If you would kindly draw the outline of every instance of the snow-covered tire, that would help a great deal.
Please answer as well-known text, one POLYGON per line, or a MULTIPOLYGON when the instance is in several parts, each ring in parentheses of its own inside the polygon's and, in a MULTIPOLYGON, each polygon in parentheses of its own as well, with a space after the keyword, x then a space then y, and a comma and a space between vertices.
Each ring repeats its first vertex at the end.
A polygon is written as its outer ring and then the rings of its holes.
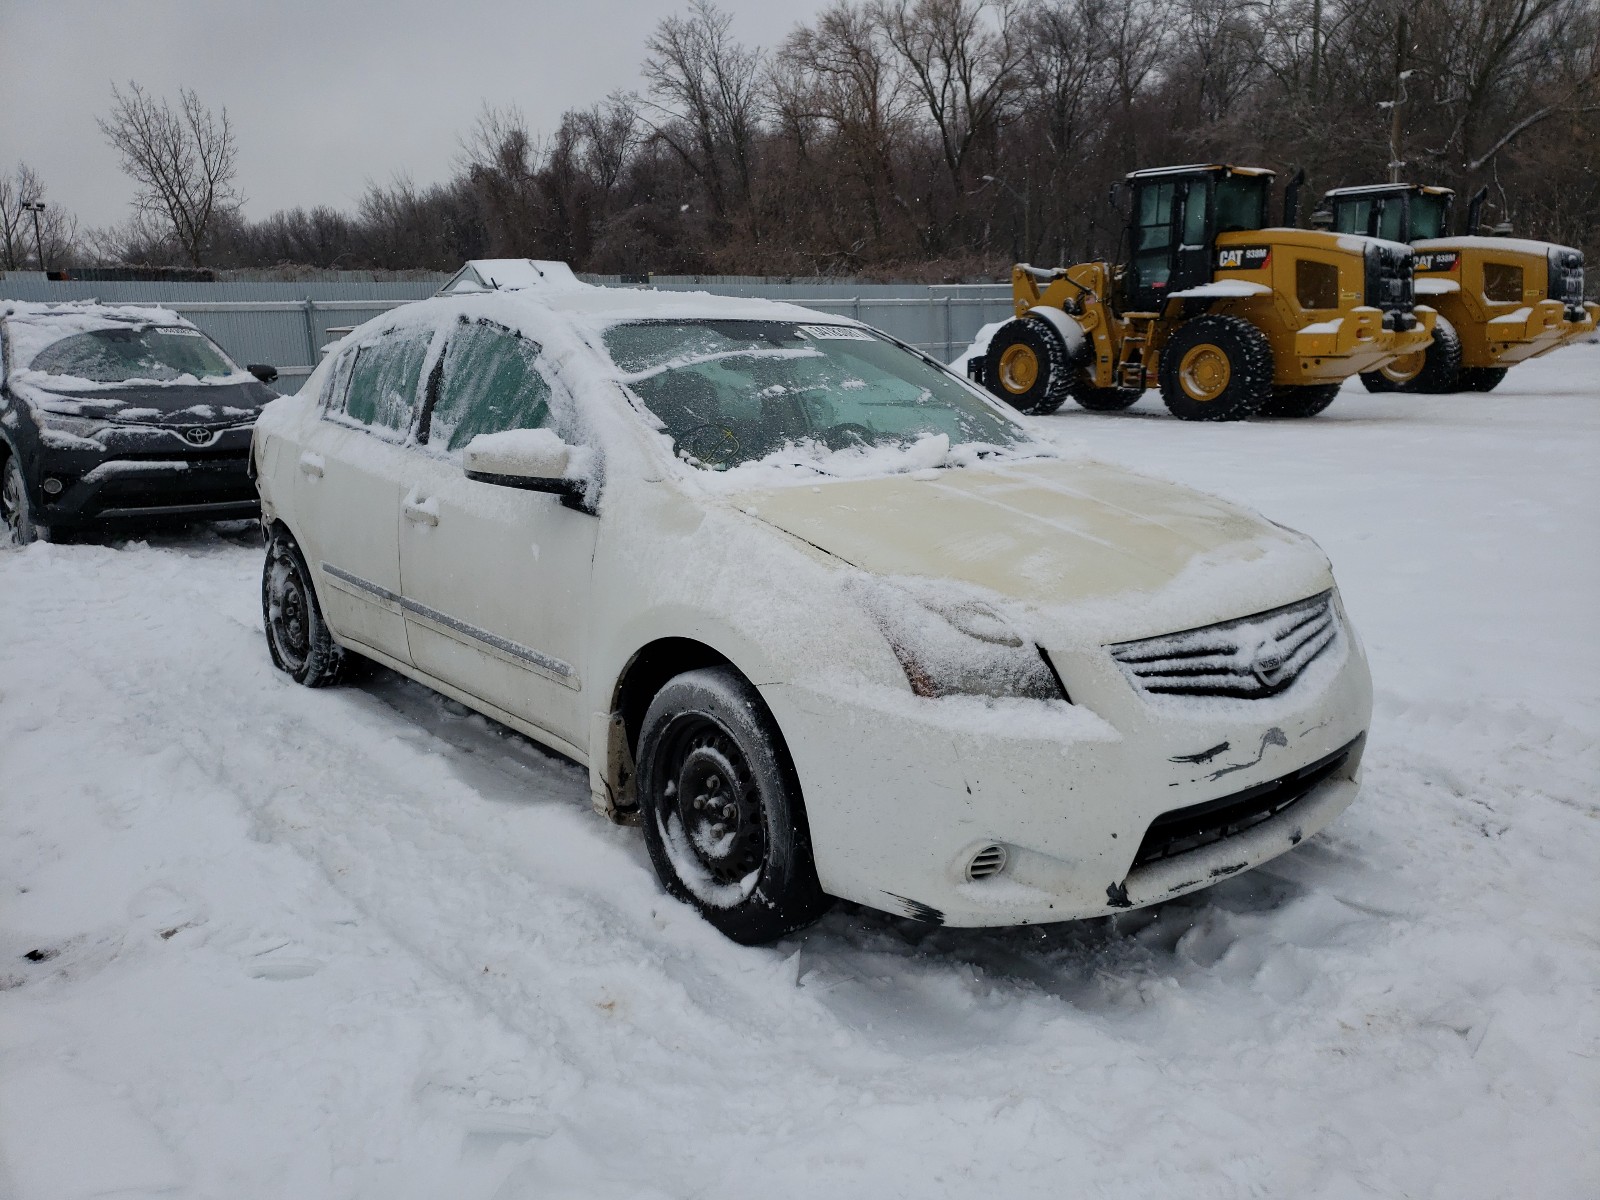
POLYGON ((1330 406, 1340 391, 1341 383, 1277 388, 1257 415, 1268 418, 1291 419, 1308 418, 1318 415, 1330 406))
POLYGON ((0 445, 0 536, 14 545, 25 545, 38 540, 52 541, 50 529, 36 522, 28 495, 25 477, 17 456, 0 445))
POLYGON ((667 892, 695 907, 705 919, 732 940, 749 945, 768 943, 814 922, 831 904, 817 877, 797 778, 777 728, 755 688, 729 667, 711 667, 684 673, 667 682, 650 703, 641 727, 636 780, 645 839, 653 865, 667 892))
POLYGON ((268 534, 262 585, 263 618, 268 647, 274 665, 308 688, 336 685, 347 677, 354 657, 335 642, 323 616, 305 560, 291 536, 278 527, 268 534))
POLYGON ((1071 389, 1072 398, 1087 411, 1107 412, 1124 410, 1138 401, 1143 393, 1141 389, 1114 387, 1098 388, 1079 381, 1071 389))
POLYGON ((1461 368, 1455 390, 1469 392, 1486 393, 1495 389, 1507 374, 1508 368, 1500 367, 1461 368))
POLYGON ((985 355, 983 373, 988 388, 996 396, 1027 415, 1047 415, 1058 410, 1069 397, 1078 368, 1071 350, 1060 332, 1044 320, 1024 317, 1007 321, 992 337, 985 355))
POLYGON ((1369 393, 1400 392, 1418 394, 1443 394, 1460 390, 1461 362, 1462 351, 1459 337, 1449 321, 1441 315, 1437 317, 1431 343, 1418 353, 1394 360, 1372 371, 1362 373, 1361 378, 1369 393))
POLYGON ((1271 347, 1266 335, 1246 319, 1224 315, 1206 315, 1187 322, 1168 339, 1160 354, 1159 377, 1163 400, 1174 416, 1191 421, 1241 421, 1255 415, 1270 400, 1274 367, 1271 347))

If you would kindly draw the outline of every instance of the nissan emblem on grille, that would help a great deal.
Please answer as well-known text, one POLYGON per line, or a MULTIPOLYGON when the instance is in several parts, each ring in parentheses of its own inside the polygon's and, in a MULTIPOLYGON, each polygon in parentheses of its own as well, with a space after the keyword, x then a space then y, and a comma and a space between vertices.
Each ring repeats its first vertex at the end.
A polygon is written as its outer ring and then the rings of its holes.
POLYGON ((1259 614, 1186 631, 1107 647, 1137 688, 1147 693, 1176 696, 1221 696, 1251 699, 1274 695, 1292 685, 1312 661, 1337 642, 1339 630, 1330 591, 1259 614))

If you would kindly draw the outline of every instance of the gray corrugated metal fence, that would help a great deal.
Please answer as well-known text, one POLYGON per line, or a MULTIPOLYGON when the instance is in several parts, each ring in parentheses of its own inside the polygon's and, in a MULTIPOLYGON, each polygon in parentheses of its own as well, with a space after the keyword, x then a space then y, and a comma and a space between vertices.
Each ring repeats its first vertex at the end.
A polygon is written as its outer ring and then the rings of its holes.
MULTIPOLYGON (((99 300, 111 303, 159 303, 178 312, 214 338, 241 363, 268 363, 278 367, 280 390, 293 391, 316 364, 333 328, 357 325, 388 309, 431 295, 445 279, 396 282, 228 282, 224 283, 52 282, 35 272, 0 273, 0 299, 39 301, 99 300)), ((657 290, 698 291, 778 300, 862 320, 947 362, 965 349, 982 326, 1011 316, 1010 285, 876 285, 822 281, 717 283, 655 279, 657 290)))

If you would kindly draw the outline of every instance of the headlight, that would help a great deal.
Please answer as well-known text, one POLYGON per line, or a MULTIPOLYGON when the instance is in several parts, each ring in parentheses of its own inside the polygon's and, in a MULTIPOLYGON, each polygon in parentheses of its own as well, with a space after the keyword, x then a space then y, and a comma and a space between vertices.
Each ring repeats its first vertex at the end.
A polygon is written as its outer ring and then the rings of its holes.
POLYGON ((65 434, 82 439, 92 439, 105 428, 105 423, 98 420, 62 414, 44 410, 36 410, 36 419, 41 429, 65 434))
POLYGON ((1069 700, 1043 649, 1017 631, 991 603, 972 597, 936 595, 876 582, 856 589, 857 597, 879 625, 916 695, 932 698, 960 695, 1047 700, 1069 700))

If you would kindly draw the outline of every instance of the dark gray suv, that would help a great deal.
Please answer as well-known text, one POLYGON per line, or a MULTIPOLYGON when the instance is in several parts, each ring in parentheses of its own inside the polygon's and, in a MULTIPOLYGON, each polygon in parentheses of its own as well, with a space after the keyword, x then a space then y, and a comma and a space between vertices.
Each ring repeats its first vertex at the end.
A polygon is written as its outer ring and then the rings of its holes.
POLYGON ((247 466, 251 434, 259 409, 276 396, 262 381, 277 377, 270 367, 240 368, 207 336, 171 311, 148 307, 0 302, 0 514, 13 541, 26 542, 89 527, 152 518, 227 519, 255 517, 260 509, 247 466))

